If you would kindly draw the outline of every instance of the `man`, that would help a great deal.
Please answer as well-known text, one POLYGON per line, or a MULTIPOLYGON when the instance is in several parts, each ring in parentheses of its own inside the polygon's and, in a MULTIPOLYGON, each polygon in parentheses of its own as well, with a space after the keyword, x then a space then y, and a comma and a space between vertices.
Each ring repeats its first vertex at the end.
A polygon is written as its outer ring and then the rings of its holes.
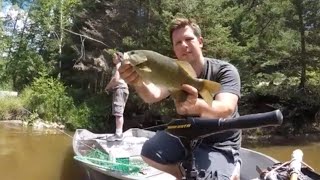
MULTIPOLYGON (((220 83, 222 87, 219 93, 215 95, 212 105, 208 105, 204 100, 198 97, 197 89, 187 84, 182 85, 182 89, 188 93, 187 99, 183 102, 175 101, 176 111, 182 115, 195 115, 206 118, 221 118, 234 117, 238 116, 237 102, 240 96, 240 78, 237 69, 231 64, 216 59, 206 58, 202 55, 203 40, 199 26, 194 22, 188 19, 181 18, 173 19, 170 29, 170 36, 174 52, 177 59, 189 62, 192 66, 199 78, 212 80, 220 83)), ((219 179, 235 179, 239 178, 239 171, 240 162, 239 153, 241 138, 241 132, 237 130, 220 133, 206 138, 204 138, 200 146, 194 150, 197 170, 205 169, 207 176, 211 176, 216 173, 219 179)), ((171 174, 180 180, 183 175, 179 165, 185 158, 185 150, 178 139, 163 131, 158 133, 144 144, 141 154, 145 162, 158 169, 171 174)), ((155 84, 143 82, 139 76, 134 70, 130 64, 122 64, 119 70, 120 75, 126 82, 134 87, 136 91, 143 100, 148 103, 152 103, 157 102, 171 95, 166 88, 155 86, 155 84)))
POLYGON ((123 114, 125 107, 129 94, 128 86, 124 80, 120 77, 119 71, 118 71, 121 64, 120 58, 121 54, 114 53, 113 56, 113 62, 115 66, 112 72, 113 75, 112 75, 111 79, 105 88, 108 92, 111 88, 113 92, 112 111, 113 116, 115 116, 116 126, 115 134, 107 138, 107 141, 121 141, 123 138, 123 127, 124 121, 123 114))

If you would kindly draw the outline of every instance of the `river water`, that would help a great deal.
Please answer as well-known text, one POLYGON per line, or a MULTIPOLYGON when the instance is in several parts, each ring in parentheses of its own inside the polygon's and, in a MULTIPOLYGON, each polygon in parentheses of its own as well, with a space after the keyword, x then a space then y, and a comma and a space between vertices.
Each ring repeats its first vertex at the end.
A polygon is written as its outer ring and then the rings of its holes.
POLYGON ((57 131, 42 131, 32 130, 29 128, 24 128, 16 124, 0 124, 0 179, 3 180, 84 180, 84 171, 81 171, 81 167, 73 160, 72 139, 64 134, 60 133, 57 131))
POLYGON ((303 152, 303 161, 314 169, 315 169, 315 171, 320 173, 320 142, 316 143, 311 143, 301 146, 303 145, 296 145, 276 146, 253 148, 252 149, 268 155, 282 162, 290 161, 292 152, 296 149, 301 149, 303 152))
MULTIPOLYGON (((78 180, 84 180, 85 174, 81 167, 73 160, 72 141, 71 137, 68 136, 57 131, 48 130, 44 131, 31 130, 30 128, 24 128, 15 124, 6 124, 0 123, 0 179, 3 180, 78 180)), ((320 172, 320 142, 318 143, 310 143, 302 146, 298 145, 275 146, 261 147, 255 147, 253 149, 271 156, 281 161, 286 161, 290 159, 290 156, 293 150, 300 148, 304 153, 304 161, 311 166, 318 172, 320 172)))

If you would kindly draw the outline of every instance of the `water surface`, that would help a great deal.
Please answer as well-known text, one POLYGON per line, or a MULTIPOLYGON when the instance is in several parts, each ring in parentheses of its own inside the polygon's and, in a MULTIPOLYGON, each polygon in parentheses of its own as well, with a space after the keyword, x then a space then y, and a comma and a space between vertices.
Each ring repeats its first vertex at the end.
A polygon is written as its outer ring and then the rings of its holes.
POLYGON ((290 161, 292 152, 296 149, 301 149, 303 152, 303 161, 312 167, 316 172, 320 173, 320 142, 318 143, 312 142, 302 145, 294 144, 294 142, 291 143, 294 145, 289 145, 279 146, 280 145, 274 146, 264 147, 252 148, 255 150, 261 152, 270 156, 282 162, 290 161))
MULTIPOLYGON (((0 123, 0 179, 3 180, 84 180, 85 175, 82 167, 73 160, 72 141, 71 137, 68 136, 57 131, 38 131, 28 128, 24 128, 19 125, 11 124, 6 124, 0 123)), ((318 172, 320 172, 320 142, 318 143, 309 143, 301 145, 270 146, 266 147, 256 147, 251 149, 259 151, 275 158, 281 161, 286 161, 290 160, 292 151, 299 148, 304 152, 304 161, 314 168, 318 172)))
POLYGON ((72 142, 71 138, 61 133, 52 131, 36 131, 29 128, 24 128, 15 124, 0 124, 0 179, 7 180, 83 180, 83 174, 80 167, 73 159, 72 142))

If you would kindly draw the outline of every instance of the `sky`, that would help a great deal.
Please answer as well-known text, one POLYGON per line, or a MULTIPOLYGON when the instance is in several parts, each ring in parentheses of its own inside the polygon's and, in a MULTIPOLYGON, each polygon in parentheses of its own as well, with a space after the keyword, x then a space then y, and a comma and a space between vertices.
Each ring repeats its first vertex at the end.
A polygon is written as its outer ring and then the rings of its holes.
POLYGON ((0 18, 3 18, 11 5, 6 2, 2 2, 2 5, 0 14, 0 18))
MULTIPOLYGON (((24 10, 15 8, 13 8, 12 4, 5 1, 2 4, 0 15, 1 20, 2 19, 9 16, 11 21, 15 21, 15 20, 20 11, 21 14, 22 12, 23 14, 24 10)), ((23 20, 21 17, 17 22, 16 29, 19 30, 23 28, 23 20)), ((8 25, 4 28, 4 32, 5 34, 10 36, 11 32, 12 33, 10 25, 8 25)), ((5 52, 0 52, 0 56, 2 57, 6 57, 7 55, 7 53, 5 52)))
MULTIPOLYGON (((19 8, 14 8, 10 2, 3 1, 0 14, 0 18, 5 18, 3 17, 9 16, 11 20, 15 20, 16 19, 18 14, 19 14, 19 12, 23 14, 24 14, 24 10, 19 8)), ((23 26, 23 18, 20 18, 17 22, 16 29, 18 30, 22 28, 23 26)))

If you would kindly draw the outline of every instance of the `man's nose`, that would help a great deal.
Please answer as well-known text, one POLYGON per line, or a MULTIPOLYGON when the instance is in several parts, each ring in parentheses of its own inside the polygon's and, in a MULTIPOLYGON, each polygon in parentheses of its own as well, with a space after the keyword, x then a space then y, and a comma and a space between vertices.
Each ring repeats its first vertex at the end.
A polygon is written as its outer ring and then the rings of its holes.
POLYGON ((188 45, 186 41, 182 41, 182 43, 181 43, 183 47, 188 47, 188 45))

